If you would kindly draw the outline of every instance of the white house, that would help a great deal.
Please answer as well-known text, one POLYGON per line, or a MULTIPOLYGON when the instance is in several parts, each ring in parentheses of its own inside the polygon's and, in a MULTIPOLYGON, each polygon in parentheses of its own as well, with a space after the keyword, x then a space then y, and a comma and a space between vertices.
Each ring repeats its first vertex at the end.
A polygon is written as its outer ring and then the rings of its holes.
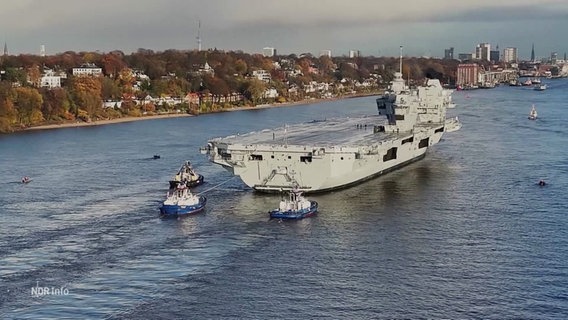
POLYGON ((45 67, 43 75, 41 76, 39 86, 41 87, 52 88, 56 88, 61 87, 61 77, 60 75, 56 75, 54 71, 50 69, 46 68, 45 67))
POLYGON ((255 77, 260 80, 266 82, 270 82, 271 80, 271 76, 269 72, 261 69, 262 70, 255 70, 252 72, 252 76, 255 77))
POLYGON ((85 63, 87 64, 84 64, 79 67, 73 68, 72 71, 73 76, 97 76, 102 75, 102 68, 98 67, 94 64, 90 63, 85 63))

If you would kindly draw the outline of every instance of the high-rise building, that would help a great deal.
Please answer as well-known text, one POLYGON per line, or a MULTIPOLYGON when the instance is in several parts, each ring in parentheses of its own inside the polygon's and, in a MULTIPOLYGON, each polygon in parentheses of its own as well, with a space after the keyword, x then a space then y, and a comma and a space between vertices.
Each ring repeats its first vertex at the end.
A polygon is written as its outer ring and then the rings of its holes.
POLYGON ((495 62, 499 62, 500 60, 500 54, 499 50, 491 50, 490 53, 490 61, 495 62))
POLYGON ((532 44, 531 55, 531 61, 534 62, 535 60, 535 54, 534 47, 534 43, 532 44))
POLYGON ((475 51, 475 58, 479 60, 491 61, 490 60, 490 44, 488 43, 481 43, 477 45, 475 51))
POLYGON ((266 57, 272 57, 276 55, 276 49, 272 47, 264 47, 263 50, 263 55, 266 57))
POLYGON ((449 59, 453 60, 454 58, 454 48, 452 47, 448 48, 450 49, 445 49, 444 52, 444 59, 449 59))
POLYGON ((40 55, 41 57, 45 57, 46 55, 45 45, 41 45, 40 48, 40 55))
POLYGON ((472 60, 473 58, 473 54, 471 53, 459 53, 458 56, 458 60, 463 61, 472 60))
POLYGON ((503 57, 503 61, 507 63, 513 63, 517 62, 518 59, 517 54, 517 48, 512 47, 508 47, 504 49, 503 57))
POLYGON ((350 50, 349 53, 349 58, 356 58, 360 56, 360 51, 356 50, 350 50))
POLYGON ((330 57, 331 59, 332 55, 331 50, 321 50, 320 53, 320 57, 325 56, 330 57))

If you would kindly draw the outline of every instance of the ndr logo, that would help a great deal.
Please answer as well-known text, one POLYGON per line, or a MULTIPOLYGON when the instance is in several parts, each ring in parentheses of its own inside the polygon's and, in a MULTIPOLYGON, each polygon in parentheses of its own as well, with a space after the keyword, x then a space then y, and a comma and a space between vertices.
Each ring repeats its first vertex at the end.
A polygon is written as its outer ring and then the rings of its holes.
POLYGON ((39 282, 40 281, 36 282, 36 286, 31 288, 31 295, 35 297, 38 297, 50 295, 67 295, 69 294, 69 290, 65 286, 57 288, 55 287, 41 287, 39 286, 39 282))

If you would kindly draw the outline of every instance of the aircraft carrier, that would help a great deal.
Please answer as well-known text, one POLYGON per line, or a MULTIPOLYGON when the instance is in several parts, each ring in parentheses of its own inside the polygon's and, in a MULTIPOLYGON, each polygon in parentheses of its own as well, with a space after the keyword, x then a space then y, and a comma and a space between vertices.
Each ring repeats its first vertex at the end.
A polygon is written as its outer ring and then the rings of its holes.
POLYGON ((446 119, 446 110, 455 106, 451 100, 452 90, 444 89, 438 79, 428 79, 424 85, 412 89, 406 85, 401 72, 396 72, 388 90, 376 99, 378 114, 364 117, 329 119, 287 126, 272 130, 268 129, 244 134, 212 139, 202 148, 202 152, 208 154, 210 161, 220 165, 241 178, 246 185, 258 191, 275 192, 297 188, 306 193, 322 192, 349 186, 396 169, 423 158, 429 147, 439 142, 445 132, 455 131, 461 129, 461 124, 457 118, 446 119))

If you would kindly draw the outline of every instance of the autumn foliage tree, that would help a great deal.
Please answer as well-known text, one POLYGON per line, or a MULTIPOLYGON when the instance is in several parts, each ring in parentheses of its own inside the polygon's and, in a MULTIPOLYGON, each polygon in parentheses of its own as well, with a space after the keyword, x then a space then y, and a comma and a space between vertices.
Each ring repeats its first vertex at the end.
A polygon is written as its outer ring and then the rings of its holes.
POLYGON ((44 120, 41 108, 43 101, 41 94, 39 93, 37 89, 29 87, 19 87, 15 89, 15 95, 14 104, 17 111, 18 123, 24 126, 28 126, 37 124, 44 120))
POLYGON ((71 82, 71 94, 77 109, 76 110, 76 116, 78 116, 80 110, 85 111, 88 116, 88 119, 82 119, 87 121, 91 118, 97 118, 100 114, 102 110, 102 83, 100 77, 84 76, 80 76, 78 77, 74 77, 71 82))

